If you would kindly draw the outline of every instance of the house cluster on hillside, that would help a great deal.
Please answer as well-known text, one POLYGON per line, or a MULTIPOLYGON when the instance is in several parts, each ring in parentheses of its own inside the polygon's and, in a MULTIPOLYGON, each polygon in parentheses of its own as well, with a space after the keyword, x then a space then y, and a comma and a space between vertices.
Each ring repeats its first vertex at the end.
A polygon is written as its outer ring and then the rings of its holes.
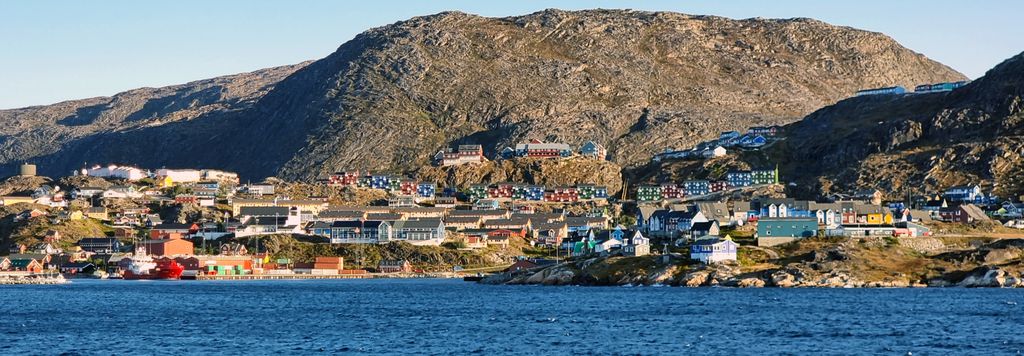
POLYGON ((895 213, 888 207, 861 201, 846 201, 823 203, 790 199, 756 198, 749 201, 738 201, 720 202, 702 201, 691 204, 678 204, 665 208, 652 205, 640 205, 637 214, 639 228, 654 237, 669 237, 679 244, 690 243, 708 238, 715 239, 723 227, 735 227, 750 224, 756 224, 756 237, 759 245, 770 246, 819 235, 819 230, 830 236, 918 236, 928 234, 929 230, 919 223, 929 216, 915 217, 908 208, 895 213))
POLYGON ((688 149, 678 149, 666 148, 664 152, 652 156, 652 162, 674 159, 695 159, 721 157, 727 155, 730 148, 737 148, 757 150, 773 142, 778 139, 778 128, 774 126, 750 127, 744 135, 737 131, 723 131, 717 139, 702 142, 688 149))
POLYGON ((726 174, 725 180, 710 181, 706 180, 687 180, 680 184, 672 183, 664 183, 657 185, 642 185, 637 188, 637 202, 651 202, 664 200, 683 199, 690 197, 699 197, 715 193, 725 192, 730 190, 778 183, 778 173, 777 169, 763 169, 748 171, 731 171, 726 174))
MULTIPOLYGON (((499 152, 499 157, 503 159, 528 158, 566 158, 571 157, 576 153, 569 144, 561 143, 550 143, 535 139, 527 142, 515 144, 515 147, 506 147, 499 152)), ((601 160, 606 160, 608 154, 604 146, 594 141, 588 141, 581 145, 578 154, 583 157, 601 160)))
POLYGON ((608 187, 589 184, 581 184, 573 186, 563 186, 548 188, 542 185, 532 185, 513 183, 498 183, 496 184, 478 184, 470 186, 467 195, 470 200, 488 199, 498 201, 518 200, 523 201, 561 203, 569 203, 583 201, 605 200, 609 198, 608 187))
MULTIPOLYGON (((921 94, 952 91, 956 89, 964 86, 970 83, 970 81, 958 81, 956 82, 946 82, 930 84, 925 84, 917 85, 912 93, 913 94, 921 94)), ((908 94, 906 88, 899 86, 876 88, 860 90, 855 93, 855 96, 880 95, 891 95, 908 94)))

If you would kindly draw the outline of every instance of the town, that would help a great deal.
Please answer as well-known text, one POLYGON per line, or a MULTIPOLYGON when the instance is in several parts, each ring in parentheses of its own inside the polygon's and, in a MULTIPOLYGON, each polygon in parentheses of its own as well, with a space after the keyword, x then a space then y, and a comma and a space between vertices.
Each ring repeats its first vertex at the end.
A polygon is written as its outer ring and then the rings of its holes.
MULTIPOLYGON (((206 169, 154 169, 112 165, 86 167, 57 183, 35 176, 35 165, 25 163, 13 180, 45 182, 16 194, 0 196, 0 205, 11 212, 7 256, 0 257, 0 272, 10 280, 43 276, 140 279, 159 278, 216 279, 361 278, 409 276, 461 276, 486 273, 514 273, 577 258, 593 256, 641 257, 651 255, 679 255, 688 263, 709 264, 735 262, 742 247, 769 248, 813 237, 925 239, 935 234, 933 227, 1001 222, 1000 228, 1024 229, 1024 203, 990 195, 977 185, 957 186, 926 196, 909 197, 903 201, 883 201, 883 191, 865 190, 831 196, 827 201, 798 200, 759 192, 785 188, 785 174, 776 167, 726 173, 721 180, 696 179, 640 185, 617 198, 603 185, 549 186, 516 182, 489 182, 461 187, 399 175, 352 170, 335 173, 305 187, 346 193, 374 192, 386 198, 358 204, 290 188, 290 183, 275 180, 243 184, 235 173, 206 169), (407 244, 413 248, 440 249, 466 254, 493 253, 504 259, 488 265, 468 266, 416 259, 408 255, 393 259, 344 258, 326 249, 312 249, 323 254, 292 254, 280 248, 271 249, 264 237, 287 236, 310 246, 407 244)), ((567 144, 532 141, 504 149, 496 159, 546 160, 573 157, 604 160, 608 153, 600 144, 586 141, 576 153, 567 144)), ((435 164, 445 167, 487 162, 480 145, 462 145, 437 153, 435 164)), ((752 128, 747 135, 725 132, 714 150, 753 138, 761 146, 766 136, 774 138, 775 128, 752 128)), ((656 159, 685 158, 661 154, 656 159)))

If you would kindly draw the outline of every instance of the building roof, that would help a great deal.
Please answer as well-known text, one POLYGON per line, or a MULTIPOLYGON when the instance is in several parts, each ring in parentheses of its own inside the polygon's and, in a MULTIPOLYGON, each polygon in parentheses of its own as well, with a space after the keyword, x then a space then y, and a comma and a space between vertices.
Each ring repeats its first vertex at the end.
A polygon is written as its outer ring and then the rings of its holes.
POLYGON ((190 230, 193 225, 192 224, 172 223, 161 223, 153 227, 153 230, 190 230))
POLYGON ((691 227, 691 230, 696 231, 710 231, 712 228, 717 222, 713 220, 710 221, 693 223, 691 227))
POLYGON ((444 224, 440 219, 414 219, 412 220, 400 220, 395 222, 394 226, 396 230, 405 229, 434 229, 444 224))
POLYGON ((289 216, 289 207, 285 206, 244 206, 239 209, 239 216, 289 216))
POLYGON ((975 220, 984 221, 989 220, 989 218, 984 212, 981 208, 973 204, 965 204, 960 207, 964 210, 969 217, 975 220))

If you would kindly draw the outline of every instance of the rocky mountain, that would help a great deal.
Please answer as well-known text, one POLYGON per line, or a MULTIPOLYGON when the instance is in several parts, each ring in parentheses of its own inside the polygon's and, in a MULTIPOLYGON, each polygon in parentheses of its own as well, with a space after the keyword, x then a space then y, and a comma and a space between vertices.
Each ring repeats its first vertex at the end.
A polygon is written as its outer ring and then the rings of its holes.
POLYGON ((831 25, 811 19, 731 19, 673 13, 620 10, 544 11, 522 16, 490 18, 454 12, 419 17, 366 31, 340 46, 336 52, 316 62, 167 88, 132 91, 117 96, 0 112, 0 162, 9 168, 23 159, 37 162, 43 173, 64 172, 88 162, 124 162, 149 166, 199 166, 235 170, 250 180, 272 175, 293 179, 311 179, 339 169, 411 171, 426 163, 435 151, 456 143, 482 143, 488 156, 523 139, 535 138, 578 145, 592 139, 606 145, 615 164, 629 165, 645 161, 655 152, 712 137, 720 131, 759 125, 790 123, 861 88, 965 79, 961 74, 908 49, 882 34, 831 25))
POLYGON ((1024 194, 1024 71, 1024 52, 1003 62, 969 85, 950 92, 859 97, 845 100, 815 112, 803 120, 786 127, 786 140, 772 156, 788 164, 783 170, 812 191, 846 191, 857 188, 878 188, 891 193, 891 198, 904 197, 908 193, 934 193, 951 186, 962 184, 981 184, 1003 197, 1017 197, 1024 194))

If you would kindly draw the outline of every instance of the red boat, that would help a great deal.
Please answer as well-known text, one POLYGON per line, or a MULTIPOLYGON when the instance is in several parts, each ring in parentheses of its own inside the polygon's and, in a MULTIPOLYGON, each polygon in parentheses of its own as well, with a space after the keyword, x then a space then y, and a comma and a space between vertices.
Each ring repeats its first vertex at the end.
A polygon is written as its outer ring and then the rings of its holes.
POLYGON ((141 247, 136 250, 134 255, 124 267, 122 273, 123 278, 127 280, 154 279, 179 279, 184 269, 182 266, 175 261, 170 259, 163 259, 156 261, 146 254, 145 249, 141 247))

